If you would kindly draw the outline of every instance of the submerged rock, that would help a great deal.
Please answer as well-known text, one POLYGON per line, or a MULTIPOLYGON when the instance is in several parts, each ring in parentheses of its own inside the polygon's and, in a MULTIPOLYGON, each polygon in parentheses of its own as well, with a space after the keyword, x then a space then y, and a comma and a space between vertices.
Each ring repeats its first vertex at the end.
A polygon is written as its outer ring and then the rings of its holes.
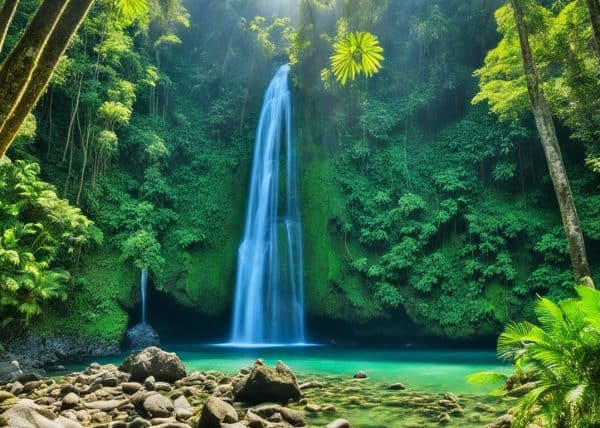
POLYGON ((131 374, 130 381, 142 382, 146 380, 149 376, 153 376, 156 380, 168 382, 174 382, 186 376, 186 372, 182 362, 175 353, 168 353, 156 347, 149 347, 140 352, 134 353, 127 357, 118 369, 131 374))
POLYGON ((347 420, 343 419, 339 418, 341 419, 336 419, 336 420, 330 423, 325 427, 327 428, 350 428, 350 424, 347 420))
POLYGON ((275 369, 269 367, 263 364, 255 364, 249 374, 237 382, 234 387, 234 400, 239 401, 253 403, 273 402, 286 403, 291 400, 298 401, 301 396, 300 389, 296 377, 290 369, 283 362, 278 362, 275 369))
POLYGON ((368 378, 367 374, 363 371, 358 371, 358 372, 354 374, 353 378, 356 379, 364 379, 368 378))
POLYGON ((126 335, 126 342, 129 348, 134 349, 141 349, 152 346, 158 346, 160 343, 160 339, 158 333, 154 330, 150 324, 146 323, 140 323, 127 330, 126 335))

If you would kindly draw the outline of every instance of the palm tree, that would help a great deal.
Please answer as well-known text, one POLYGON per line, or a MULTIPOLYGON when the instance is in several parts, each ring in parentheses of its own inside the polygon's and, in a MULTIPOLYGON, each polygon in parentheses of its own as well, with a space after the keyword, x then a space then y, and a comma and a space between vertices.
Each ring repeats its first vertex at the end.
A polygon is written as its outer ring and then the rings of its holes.
MULTIPOLYGON (((498 339, 498 353, 501 359, 513 361, 517 370, 523 371, 519 375, 533 381, 531 390, 518 400, 516 418, 513 424, 515 428, 525 427, 532 423, 542 426, 561 428, 579 427, 583 428, 600 426, 600 338, 600 291, 579 285, 576 289, 579 298, 566 299, 556 304, 544 297, 536 303, 535 312, 540 326, 527 322, 519 322, 508 325, 498 339)), ((506 380, 504 375, 492 373, 480 373, 470 377, 470 381, 476 383, 491 383, 506 380)), ((505 393, 510 394, 505 385, 505 393)))

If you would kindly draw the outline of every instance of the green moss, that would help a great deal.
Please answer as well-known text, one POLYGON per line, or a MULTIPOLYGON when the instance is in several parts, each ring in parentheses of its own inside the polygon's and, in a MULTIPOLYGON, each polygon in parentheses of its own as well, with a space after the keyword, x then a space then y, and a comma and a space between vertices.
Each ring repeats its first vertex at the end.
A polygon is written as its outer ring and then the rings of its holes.
POLYGON ((61 304, 55 304, 46 312, 32 328, 32 332, 47 335, 60 335, 65 334, 76 337, 93 338, 105 343, 119 344, 126 330, 128 323, 127 309, 134 308, 139 300, 138 287, 138 274, 137 270, 124 265, 120 260, 118 252, 111 249, 108 244, 100 249, 85 255, 76 281, 70 294, 72 298, 61 304))
POLYGON ((301 197, 305 275, 305 290, 307 310, 310 315, 335 319, 360 322, 382 316, 383 312, 375 303, 360 277, 350 270, 348 261, 362 256, 355 244, 346 240, 341 226, 345 223, 345 200, 337 183, 332 162, 314 146, 304 148, 303 155, 305 162, 301 175, 301 197))

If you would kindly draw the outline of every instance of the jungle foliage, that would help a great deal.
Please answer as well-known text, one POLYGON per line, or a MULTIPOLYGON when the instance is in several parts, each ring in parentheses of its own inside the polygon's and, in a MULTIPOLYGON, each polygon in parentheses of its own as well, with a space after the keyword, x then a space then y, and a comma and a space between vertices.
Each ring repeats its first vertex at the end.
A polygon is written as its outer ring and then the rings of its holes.
MULTIPOLYGON (((150 0, 147 7, 126 14, 111 0, 97 0, 55 73, 29 124, 37 123, 37 135, 14 143, 8 154, 14 165, 41 164, 40 177, 54 185, 55 193, 81 209, 104 234, 103 244, 81 252, 81 270, 74 269, 75 260, 63 255, 52 260, 49 269, 71 271, 72 303, 68 310, 87 313, 81 323, 118 324, 110 333, 117 342, 128 321, 123 308, 136 297, 135 269, 147 267, 152 286, 206 315, 225 315, 230 309, 237 246, 241 235, 252 143, 263 91, 278 64, 291 62, 302 175, 301 180, 306 259, 308 316, 347 321, 354 327, 407 317, 424 332, 453 338, 494 335, 511 319, 533 318, 537 293, 556 300, 573 294, 567 247, 542 151, 538 144, 527 99, 513 23, 501 0, 407 0, 400 2, 366 0, 301 0, 294 9, 268 1, 235 0, 226 2, 150 0), (361 78, 338 81, 330 59, 350 34, 372 34, 385 53, 385 61, 361 78)), ((532 41, 558 130, 594 273, 598 265, 600 194, 598 190, 598 112, 600 63, 595 52, 585 2, 527 2, 532 41)), ((8 52, 39 1, 22 0, 5 42, 8 52)), ((45 324, 61 322, 51 308, 45 324)))

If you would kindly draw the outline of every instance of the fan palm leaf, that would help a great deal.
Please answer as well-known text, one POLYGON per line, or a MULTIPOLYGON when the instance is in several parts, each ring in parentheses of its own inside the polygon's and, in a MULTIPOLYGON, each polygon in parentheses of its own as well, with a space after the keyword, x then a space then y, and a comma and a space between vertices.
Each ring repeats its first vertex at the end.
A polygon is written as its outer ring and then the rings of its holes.
POLYGON ((367 32, 353 32, 340 41, 333 45, 334 53, 331 57, 331 65, 332 71, 337 80, 344 86, 348 80, 353 80, 360 74, 370 77, 381 69, 384 56, 382 55, 383 49, 380 45, 377 37, 371 33, 367 32))

